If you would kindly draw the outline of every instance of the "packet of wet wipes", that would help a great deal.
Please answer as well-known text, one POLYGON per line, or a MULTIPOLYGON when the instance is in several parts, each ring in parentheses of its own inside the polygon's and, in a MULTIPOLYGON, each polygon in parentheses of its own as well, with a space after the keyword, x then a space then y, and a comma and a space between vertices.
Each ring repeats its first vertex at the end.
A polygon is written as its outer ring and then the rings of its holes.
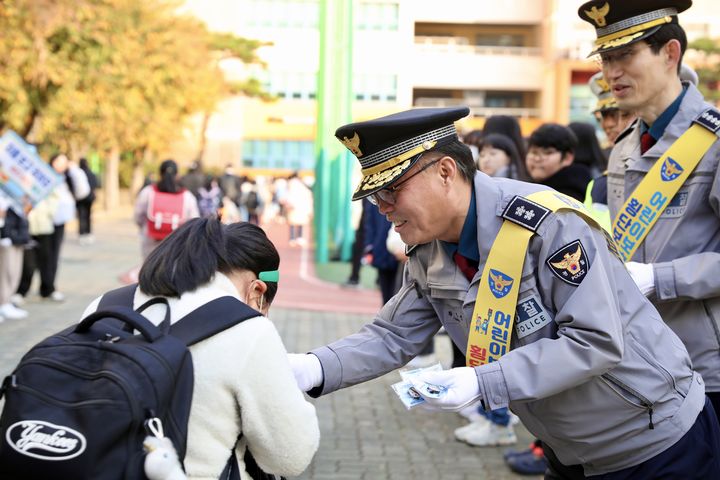
POLYGON ((420 404, 425 402, 421 395, 416 391, 411 382, 407 381, 402 381, 392 385, 393 389, 403 404, 408 410, 420 404))
POLYGON ((440 397, 447 392, 447 387, 440 385, 436 385, 428 383, 422 383, 414 388, 416 392, 419 392, 423 397, 436 398, 440 397))
POLYGON ((435 364, 427 367, 425 367, 412 369, 400 370, 400 375, 403 380, 408 381, 413 377, 423 372, 430 371, 441 371, 443 370, 442 366, 439 362, 435 364))
MULTIPOLYGON (((442 367, 440 363, 427 367, 405 370, 400 370, 402 381, 392 385, 393 389, 407 409, 411 409, 420 404, 425 402, 423 397, 413 384, 411 379, 420 373, 427 371, 441 371, 442 367)), ((423 395, 432 396, 441 394, 432 393, 439 389, 443 389, 443 394, 446 389, 441 386, 436 386, 428 384, 424 384, 421 389, 423 395)))

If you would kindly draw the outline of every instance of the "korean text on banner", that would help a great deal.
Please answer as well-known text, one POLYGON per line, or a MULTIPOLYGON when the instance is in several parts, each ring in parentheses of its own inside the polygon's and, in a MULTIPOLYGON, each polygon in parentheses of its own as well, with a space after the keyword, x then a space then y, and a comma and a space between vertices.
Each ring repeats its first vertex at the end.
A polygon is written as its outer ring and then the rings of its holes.
POLYGON ((0 194, 5 195, 17 211, 21 211, 26 200, 30 202, 33 206, 46 197, 64 179, 58 174, 46 163, 40 158, 33 147, 29 145, 13 131, 8 131, 0 137, 0 194))

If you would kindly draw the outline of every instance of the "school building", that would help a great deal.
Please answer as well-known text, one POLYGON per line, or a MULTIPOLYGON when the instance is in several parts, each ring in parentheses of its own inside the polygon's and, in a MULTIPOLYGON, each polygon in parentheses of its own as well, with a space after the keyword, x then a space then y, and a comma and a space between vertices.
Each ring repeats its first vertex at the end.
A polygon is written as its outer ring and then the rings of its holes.
MULTIPOLYGON (((490 115, 512 115, 519 119, 525 136, 543 122, 593 121, 591 111, 595 101, 586 83, 599 68, 597 60, 587 59, 596 32, 576 15, 580 0, 374 0, 353 0, 353 24, 352 46, 346 53, 352 57, 352 114, 354 122, 414 107, 469 106, 473 113, 459 125, 465 131, 481 127, 490 115)), ((205 165, 219 168, 231 162, 240 171, 281 173, 313 169, 316 128, 321 4, 336 0, 186 0, 182 9, 202 19, 210 29, 269 42, 258 51, 266 66, 245 66, 236 61, 227 61, 222 65, 228 79, 256 77, 277 100, 269 102, 239 97, 229 98, 220 104, 207 129, 205 165)), ((679 17, 690 38, 720 35, 714 0, 695 0, 693 7, 679 17)), ((200 119, 191 125, 186 139, 174 146, 174 158, 184 159, 183 152, 197 151, 189 145, 196 140, 200 119)))

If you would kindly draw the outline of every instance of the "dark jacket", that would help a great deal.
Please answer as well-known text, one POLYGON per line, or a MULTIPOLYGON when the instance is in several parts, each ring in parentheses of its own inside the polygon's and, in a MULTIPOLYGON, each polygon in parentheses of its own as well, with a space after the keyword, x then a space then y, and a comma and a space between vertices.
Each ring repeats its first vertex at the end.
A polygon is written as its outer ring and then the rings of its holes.
POLYGON ((12 208, 9 208, 6 213, 4 226, 0 230, 0 238, 10 238, 14 246, 23 246, 30 243, 29 223, 26 217, 18 215, 12 208))
POLYGON ((556 190, 561 193, 565 194, 583 203, 585 198, 587 186, 592 179, 591 170, 585 165, 574 163, 562 169, 550 177, 540 183, 556 190))
POLYGON ((363 200, 365 239, 365 252, 372 252, 373 259, 372 266, 379 269, 386 270, 396 269, 398 265, 397 259, 387 249, 386 243, 389 230, 392 225, 379 211, 377 207, 373 205, 366 199, 363 200))

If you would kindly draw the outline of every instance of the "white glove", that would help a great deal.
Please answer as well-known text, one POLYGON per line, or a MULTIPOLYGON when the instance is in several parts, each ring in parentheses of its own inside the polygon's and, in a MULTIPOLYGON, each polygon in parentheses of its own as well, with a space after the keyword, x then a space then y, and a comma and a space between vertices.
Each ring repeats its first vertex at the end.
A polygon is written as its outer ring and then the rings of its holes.
POLYGON ((1 238, 0 241, 0 247, 8 247, 12 246, 12 242, 11 239, 6 237, 7 238, 1 238))
POLYGON ((627 262, 626 267, 633 280, 643 294, 647 297, 655 293, 655 285, 654 268, 652 264, 647 264, 635 262, 627 262))
POLYGON ((423 391, 420 387, 425 383, 439 386, 443 386, 448 389, 437 398, 424 395, 421 394, 425 400, 424 407, 428 409, 446 411, 456 411, 461 409, 480 399, 480 394, 478 380, 474 368, 470 367, 459 367, 447 370, 439 371, 431 371, 420 373, 410 379, 414 387, 419 393, 423 391))
POLYGON ((288 359, 297 383, 301 391, 306 392, 313 388, 318 387, 323 383, 323 374, 322 367, 318 358, 312 354, 294 354, 288 353, 288 359))

